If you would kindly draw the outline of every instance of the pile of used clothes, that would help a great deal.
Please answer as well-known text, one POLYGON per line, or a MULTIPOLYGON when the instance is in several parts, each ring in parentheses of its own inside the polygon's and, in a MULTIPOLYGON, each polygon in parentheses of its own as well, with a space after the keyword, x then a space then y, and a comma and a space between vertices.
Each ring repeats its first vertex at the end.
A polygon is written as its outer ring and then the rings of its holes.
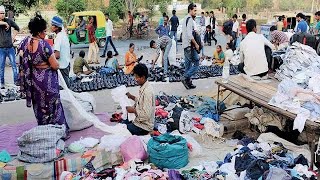
MULTIPOLYGON (((102 67, 102 66, 98 67, 92 67, 97 73, 86 76, 88 77, 74 79, 71 83, 70 89, 76 92, 93 91, 104 89, 111 89, 117 87, 121 85, 125 85, 129 87, 132 86, 137 86, 136 82, 133 75, 126 75, 121 71, 108 74, 103 73, 99 73, 102 67)), ((200 66, 196 74, 191 79, 202 79, 211 77, 222 76, 222 66, 215 65, 217 66, 200 66)), ((179 82, 183 79, 184 70, 183 66, 180 67, 176 66, 170 66, 168 70, 168 74, 169 82, 179 82)), ((158 68, 150 69, 148 80, 154 82, 168 82, 163 73, 164 71, 162 67, 156 67, 158 68)), ((230 65, 230 75, 239 74, 238 66, 230 65)))
POLYGON ((275 96, 270 100, 269 104, 275 106, 293 113, 298 114, 295 120, 293 129, 298 129, 301 133, 304 128, 306 120, 318 121, 320 117, 320 56, 318 56, 315 50, 308 46, 298 43, 293 43, 293 45, 288 48, 286 54, 281 55, 283 63, 280 67, 275 76, 277 79, 282 80, 278 87, 278 90, 275 96))
POLYGON ((235 144, 235 148, 234 152, 228 153, 225 157, 223 161, 211 162, 204 162, 190 170, 185 170, 181 173, 184 178, 189 180, 208 179, 264 179, 298 179, 315 179, 317 173, 309 170, 309 160, 305 157, 310 157, 310 151, 303 146, 297 146, 278 137, 271 133, 265 133, 260 135, 257 141, 251 138, 245 136, 239 137, 239 141, 235 144))
MULTIPOLYGON (((155 125, 154 128, 158 133, 163 134, 177 130, 183 133, 192 131, 198 134, 202 131, 208 134, 211 130, 208 128, 220 127, 219 123, 220 117, 217 112, 216 107, 216 101, 210 97, 198 96, 188 96, 184 97, 180 96, 169 96, 162 92, 160 92, 156 97, 155 125), (207 125, 207 129, 205 128, 207 125)), ((220 109, 225 109, 224 103, 220 103, 220 109)), ((220 134, 215 137, 221 137, 221 134, 220 134)), ((224 128, 221 126, 222 130, 224 128)))

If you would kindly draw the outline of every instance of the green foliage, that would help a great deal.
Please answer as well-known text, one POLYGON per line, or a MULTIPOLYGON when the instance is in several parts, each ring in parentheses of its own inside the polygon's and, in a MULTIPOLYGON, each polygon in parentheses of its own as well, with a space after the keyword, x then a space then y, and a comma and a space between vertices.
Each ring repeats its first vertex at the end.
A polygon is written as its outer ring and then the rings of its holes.
POLYGON ((70 15, 74 12, 84 11, 86 8, 86 4, 84 0, 58 0, 56 5, 56 9, 57 9, 59 15, 66 19, 70 15))
POLYGON ((166 1, 163 1, 159 2, 159 11, 162 13, 167 13, 167 9, 168 3, 166 1))
POLYGON ((122 18, 124 17, 125 9, 126 9, 124 5, 125 4, 123 0, 111 0, 109 6, 106 10, 109 14, 110 15, 110 19, 115 22, 116 22, 120 19, 118 18, 122 18))

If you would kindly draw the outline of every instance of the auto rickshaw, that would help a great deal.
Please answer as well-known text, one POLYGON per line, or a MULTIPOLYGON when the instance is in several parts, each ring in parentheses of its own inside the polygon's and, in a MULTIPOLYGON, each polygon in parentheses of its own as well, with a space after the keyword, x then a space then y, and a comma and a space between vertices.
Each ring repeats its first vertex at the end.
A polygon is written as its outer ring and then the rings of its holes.
POLYGON ((86 24, 87 25, 88 25, 89 17, 93 17, 94 19, 94 25, 96 29, 95 33, 97 40, 98 46, 100 47, 104 47, 106 42, 106 32, 105 27, 106 23, 105 16, 101 11, 84 11, 80 12, 76 12, 71 15, 68 22, 68 34, 70 43, 77 44, 89 44, 88 35, 88 31, 86 27, 83 31, 78 28, 78 26, 82 17, 86 24))
MULTIPOLYGON (((274 15, 275 23, 275 25, 277 21, 280 16, 285 15, 286 20, 287 18, 288 25, 287 29, 290 30, 294 30, 297 24, 296 15, 299 13, 293 14, 295 13, 285 13, 283 14, 276 14, 274 15)), ((303 13, 306 17, 306 22, 308 23, 309 27, 313 27, 314 19, 314 15, 311 13, 303 13)))

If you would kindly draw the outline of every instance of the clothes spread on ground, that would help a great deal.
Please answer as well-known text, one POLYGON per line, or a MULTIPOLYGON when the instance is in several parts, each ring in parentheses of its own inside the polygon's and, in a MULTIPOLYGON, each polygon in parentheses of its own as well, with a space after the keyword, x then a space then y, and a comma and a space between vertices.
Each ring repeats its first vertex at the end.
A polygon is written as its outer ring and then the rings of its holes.
POLYGON ((301 132, 303 131, 305 124, 306 120, 317 121, 320 117, 320 104, 319 83, 315 83, 319 79, 320 73, 320 58, 317 54, 315 50, 308 46, 298 43, 293 43, 293 45, 288 48, 285 54, 281 55, 283 63, 280 67, 275 76, 278 79, 283 81, 278 85, 278 90, 274 97, 270 100, 269 104, 275 106, 293 113, 297 114, 297 117, 295 118, 294 125, 293 129, 297 129, 301 132))

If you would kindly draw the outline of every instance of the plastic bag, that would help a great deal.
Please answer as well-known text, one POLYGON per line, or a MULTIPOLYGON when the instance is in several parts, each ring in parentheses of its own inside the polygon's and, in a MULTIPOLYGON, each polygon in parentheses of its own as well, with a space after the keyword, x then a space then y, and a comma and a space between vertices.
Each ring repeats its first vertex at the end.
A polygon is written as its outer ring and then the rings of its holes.
POLYGON ((107 151, 111 151, 115 153, 120 152, 120 145, 129 138, 127 137, 129 136, 117 135, 106 135, 101 138, 100 143, 98 146, 98 150, 102 150, 105 149, 107 151))
MULTIPOLYGON (((80 109, 76 108, 73 101, 75 97, 74 95, 77 94, 76 96, 80 98, 85 102, 86 100, 86 95, 82 96, 84 97, 79 96, 79 93, 73 93, 75 92, 68 93, 67 91, 69 90, 61 90, 60 93, 61 102, 63 106, 65 117, 70 131, 75 131, 84 129, 89 127, 93 125, 93 123, 87 120, 86 121, 86 116, 81 115, 83 114, 90 113, 89 111, 88 113, 89 106, 85 107, 85 104, 81 103, 80 105, 80 102, 76 100, 75 103, 77 103, 82 107, 83 113, 79 113, 80 109)), ((91 106, 91 109, 93 109, 93 106, 91 106)), ((89 97, 90 93, 88 96, 89 97)))
POLYGON ((181 134, 177 131, 173 131, 173 132, 169 134, 174 135, 181 136, 187 140, 187 144, 188 143, 192 145, 192 149, 193 150, 189 151, 189 156, 192 157, 200 157, 202 154, 202 148, 200 144, 191 136, 187 134, 183 134, 183 135, 181 134))
POLYGON ((183 110, 180 117, 179 126, 179 130, 181 133, 185 133, 191 131, 192 127, 193 127, 192 116, 190 116, 189 112, 184 110, 184 112, 183 110))
POLYGON ((172 44, 171 48, 169 52, 168 58, 169 60, 169 64, 172 65, 176 66, 178 65, 176 59, 176 51, 177 53, 176 48, 176 42, 173 38, 172 40, 172 44))
MULTIPOLYGON (((97 128, 105 132, 113 134, 132 135, 131 134, 127 129, 126 125, 124 124, 118 124, 114 126, 110 126, 100 121, 94 114, 86 112, 85 110, 76 99, 72 94, 72 92, 67 86, 60 71, 58 69, 59 83, 63 88, 66 92, 71 100, 72 104, 73 105, 75 110, 77 110, 79 115, 83 117, 84 117, 85 120, 91 122, 97 128)), ((64 110, 66 110, 65 107, 64 110)))
POLYGON ((143 143, 140 138, 140 137, 134 135, 130 137, 121 144, 120 149, 121 153, 123 157, 124 162, 127 162, 133 159, 138 159, 143 161, 147 159, 148 157, 147 153, 144 148, 143 143))
POLYGON ((134 113, 127 113, 126 107, 128 106, 132 106, 135 104, 127 97, 126 93, 128 92, 126 86, 122 85, 112 90, 111 93, 112 97, 114 101, 120 104, 122 111, 122 119, 126 120, 127 118, 129 121, 133 121, 136 117, 134 113))

